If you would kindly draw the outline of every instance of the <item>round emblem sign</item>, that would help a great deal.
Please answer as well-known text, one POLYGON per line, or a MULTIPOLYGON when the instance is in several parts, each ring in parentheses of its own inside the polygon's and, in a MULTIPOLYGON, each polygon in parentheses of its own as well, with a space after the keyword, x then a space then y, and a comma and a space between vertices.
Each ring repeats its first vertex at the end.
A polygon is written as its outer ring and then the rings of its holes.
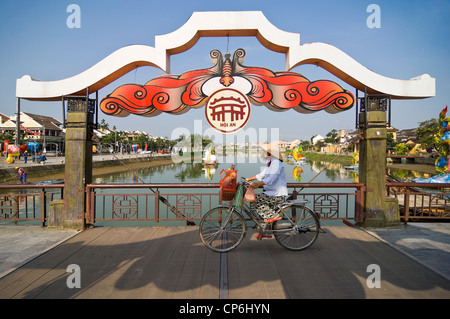
POLYGON ((216 130, 224 134, 231 134, 237 132, 245 126, 250 116, 250 103, 247 97, 242 93, 234 89, 225 88, 215 91, 209 98, 205 107, 205 113, 208 123, 216 130))

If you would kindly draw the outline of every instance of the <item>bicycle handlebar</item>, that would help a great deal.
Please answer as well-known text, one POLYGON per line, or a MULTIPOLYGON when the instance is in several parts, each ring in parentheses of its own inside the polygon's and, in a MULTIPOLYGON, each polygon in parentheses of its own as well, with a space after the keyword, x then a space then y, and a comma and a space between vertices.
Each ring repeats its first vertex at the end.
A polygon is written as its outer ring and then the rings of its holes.
POLYGON ((252 183, 248 181, 247 181, 245 177, 241 177, 242 182, 243 184, 247 184, 249 185, 252 183))

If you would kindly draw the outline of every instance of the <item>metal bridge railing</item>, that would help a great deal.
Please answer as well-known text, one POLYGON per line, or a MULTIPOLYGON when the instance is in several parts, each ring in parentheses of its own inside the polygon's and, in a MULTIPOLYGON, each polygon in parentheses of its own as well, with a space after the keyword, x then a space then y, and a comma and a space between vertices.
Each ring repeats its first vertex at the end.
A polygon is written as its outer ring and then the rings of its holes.
POLYGON ((387 192, 387 196, 394 198, 398 201, 400 213, 400 217, 406 224, 408 221, 429 220, 446 220, 450 219, 450 184, 436 183, 408 183, 390 182, 386 184, 387 192))
MULTIPOLYGON (((102 222, 141 222, 150 221, 154 223, 184 221, 158 199, 159 195, 163 197, 189 220, 199 220, 210 209, 222 203, 219 197, 219 183, 156 183, 152 184, 94 184, 86 186, 86 223, 91 224, 102 222)), ((320 214, 322 220, 353 220, 357 222, 362 222, 364 218, 364 198, 365 186, 361 183, 289 183, 288 188, 293 196, 299 198, 305 198, 309 200, 308 206, 320 214)), ((399 205, 400 217, 404 222, 422 220, 450 220, 450 184, 406 183, 386 182, 387 196, 395 198, 399 205)), ((12 222, 32 221, 47 225, 49 206, 52 201, 63 198, 64 184, 44 184, 42 185, 0 185, 0 220, 12 222)))
MULTIPOLYGON (((151 222, 155 223, 166 222, 182 222, 186 220, 199 221, 208 210, 221 204, 227 204, 219 199, 219 183, 155 183, 153 184, 91 184, 86 186, 86 224, 93 224, 104 222, 151 222), (164 198, 172 207, 167 206, 161 201, 160 197, 164 198), (184 218, 173 213, 173 206, 184 218)), ((320 214, 322 220, 340 220, 347 219, 359 221, 363 218, 364 196, 365 185, 361 183, 289 183, 288 187, 295 198, 305 198, 309 200, 309 206, 320 214)))
MULTIPOLYGON (((170 208, 158 199, 159 195, 163 197, 189 220, 200 220, 208 210, 220 204, 227 204, 219 199, 219 183, 157 183, 153 184, 92 184, 86 186, 86 207, 85 218, 87 224, 95 224, 103 222, 135 222, 150 222, 155 225, 162 222, 179 223, 186 221, 175 214, 170 208)), ((288 188, 293 197, 309 199, 308 206, 320 214, 322 220, 353 220, 358 223, 364 221, 364 198, 365 186, 361 183, 289 183, 288 188)), ((47 224, 49 207, 52 201, 63 199, 64 184, 45 184, 41 185, 0 185, 0 222, 37 222, 44 226, 47 224)), ((400 217, 404 222, 422 220, 450 220, 450 184, 407 183, 389 182, 386 184, 387 196, 397 199, 399 205, 400 217)))
POLYGON ((46 185, 0 185, 0 221, 19 222, 19 221, 38 222, 43 226, 45 226, 47 221, 47 214, 49 210, 49 205, 53 200, 62 199, 63 197, 64 184, 51 184, 46 185))

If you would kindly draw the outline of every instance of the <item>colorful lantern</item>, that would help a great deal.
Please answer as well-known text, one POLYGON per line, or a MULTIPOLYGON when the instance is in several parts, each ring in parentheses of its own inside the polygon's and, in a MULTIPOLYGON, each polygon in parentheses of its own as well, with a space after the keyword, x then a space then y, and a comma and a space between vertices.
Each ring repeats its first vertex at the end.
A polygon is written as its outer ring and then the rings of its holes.
POLYGON ((27 144, 28 148, 30 151, 31 152, 37 152, 38 148, 39 148, 39 144, 36 142, 31 142, 27 144))
POLYGON ((435 166, 436 170, 440 173, 448 173, 449 171, 449 162, 448 158, 444 156, 440 156, 435 162, 435 166))
POLYGON ((439 136, 435 137, 435 141, 442 145, 442 150, 441 155, 435 162, 435 167, 438 172, 448 174, 450 171, 449 158, 448 158, 450 147, 450 128, 449 126, 450 118, 446 116, 447 106, 439 113, 439 123, 441 128, 439 132, 439 136))
POLYGON ((440 143, 443 144, 448 144, 446 145, 450 144, 450 131, 447 131, 443 132, 442 136, 439 140, 440 143))
POLYGON ((294 159, 294 160, 299 161, 303 156, 303 154, 301 154, 302 150, 301 146, 296 147, 293 151, 293 154, 292 155, 294 159))
POLYGON ((353 166, 357 166, 359 161, 359 157, 358 153, 354 152, 352 156, 352 164, 353 166))
POLYGON ((7 153, 12 155, 17 156, 19 155, 19 149, 20 151, 19 147, 16 146, 12 144, 10 144, 7 149, 7 153))
POLYGON ((301 175, 303 172, 301 168, 299 167, 295 167, 293 170, 293 177, 296 182, 301 182, 302 177, 301 175))

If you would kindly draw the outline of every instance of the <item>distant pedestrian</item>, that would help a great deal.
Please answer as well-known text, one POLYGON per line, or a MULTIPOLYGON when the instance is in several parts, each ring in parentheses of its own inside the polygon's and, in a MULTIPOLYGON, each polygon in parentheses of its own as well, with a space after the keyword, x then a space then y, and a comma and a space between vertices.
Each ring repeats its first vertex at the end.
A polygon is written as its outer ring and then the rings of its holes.
POLYGON ((19 176, 19 180, 22 184, 26 183, 26 171, 22 168, 17 167, 14 169, 18 170, 17 172, 19 176))

